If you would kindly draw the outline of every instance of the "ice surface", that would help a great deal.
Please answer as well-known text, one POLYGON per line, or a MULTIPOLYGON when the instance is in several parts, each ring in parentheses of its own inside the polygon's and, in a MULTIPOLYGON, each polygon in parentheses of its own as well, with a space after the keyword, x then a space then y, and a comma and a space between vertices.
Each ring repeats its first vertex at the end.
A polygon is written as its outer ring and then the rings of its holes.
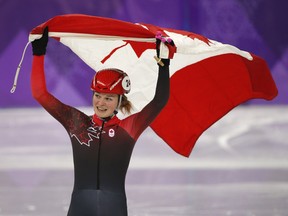
MULTIPOLYGON (((242 106, 235 109, 210 128, 200 137, 190 158, 185 158, 175 153, 149 128, 140 137, 135 147, 127 176, 126 183, 129 211, 130 216, 249 216, 288 216, 288 206, 288 129, 288 119, 287 106, 242 106)), ((24 215, 51 216, 66 215, 69 204, 73 181, 72 154, 67 134, 60 124, 42 109, 0 109, 0 216, 16 216, 24 215)), ((87 113, 91 112, 92 108, 81 108, 87 113)))

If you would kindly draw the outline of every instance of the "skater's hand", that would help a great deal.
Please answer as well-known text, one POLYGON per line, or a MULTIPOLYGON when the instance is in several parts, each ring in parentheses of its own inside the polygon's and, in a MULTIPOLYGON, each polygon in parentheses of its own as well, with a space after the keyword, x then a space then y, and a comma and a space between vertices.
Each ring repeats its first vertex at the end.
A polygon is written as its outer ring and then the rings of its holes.
POLYGON ((34 40, 32 43, 32 49, 33 55, 39 56, 47 54, 46 53, 46 49, 48 42, 48 25, 44 30, 41 38, 39 39, 34 40))
POLYGON ((169 66, 170 62, 170 59, 173 59, 174 54, 176 51, 176 47, 172 39, 163 37, 161 33, 159 32, 157 32, 156 39, 156 50, 157 58, 155 57, 156 60, 159 65, 164 66, 164 65, 169 66))

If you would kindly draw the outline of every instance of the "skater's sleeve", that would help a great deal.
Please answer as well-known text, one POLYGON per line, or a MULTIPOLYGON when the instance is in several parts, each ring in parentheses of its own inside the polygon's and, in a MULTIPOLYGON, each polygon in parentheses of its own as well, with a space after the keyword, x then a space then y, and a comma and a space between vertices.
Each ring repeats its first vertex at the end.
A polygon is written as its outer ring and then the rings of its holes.
POLYGON ((125 128, 132 137, 136 141, 141 134, 152 122, 164 107, 169 99, 170 85, 169 69, 169 65, 165 66, 159 66, 159 69, 157 82, 155 94, 153 99, 138 113, 132 115, 127 118, 123 121, 126 125, 125 124, 125 128))
POLYGON ((40 55, 42 56, 33 56, 32 70, 31 75, 31 84, 32 96, 39 102, 41 106, 45 109, 57 120, 63 125, 65 124, 65 120, 70 119, 71 119, 72 111, 71 107, 64 104, 48 92, 46 85, 44 67, 44 61, 45 55, 40 55))

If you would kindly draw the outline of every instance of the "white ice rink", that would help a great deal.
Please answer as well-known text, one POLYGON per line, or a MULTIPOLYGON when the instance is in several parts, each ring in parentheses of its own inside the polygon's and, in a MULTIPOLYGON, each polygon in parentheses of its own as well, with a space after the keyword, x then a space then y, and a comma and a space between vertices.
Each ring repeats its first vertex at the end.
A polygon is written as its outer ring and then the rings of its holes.
MULTIPOLYGON (((155 135, 151 129, 147 129, 137 142, 127 175, 126 184, 129 212, 129 216, 288 216, 288 117, 287 106, 241 106, 231 112, 205 132, 198 141, 190 158, 185 158, 175 153, 155 135)), ((73 182, 72 155, 68 136, 62 126, 41 108, 37 109, 0 109, 0 216, 65 216, 68 208, 73 182)))

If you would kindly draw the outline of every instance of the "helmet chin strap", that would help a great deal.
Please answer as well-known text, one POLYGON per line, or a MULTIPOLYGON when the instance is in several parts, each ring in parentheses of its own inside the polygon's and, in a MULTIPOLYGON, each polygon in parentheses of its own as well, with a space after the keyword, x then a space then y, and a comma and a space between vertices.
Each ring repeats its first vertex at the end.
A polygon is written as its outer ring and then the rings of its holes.
POLYGON ((122 95, 119 95, 119 99, 117 107, 114 111, 113 113, 116 115, 117 114, 119 109, 121 105, 122 99, 122 95))

